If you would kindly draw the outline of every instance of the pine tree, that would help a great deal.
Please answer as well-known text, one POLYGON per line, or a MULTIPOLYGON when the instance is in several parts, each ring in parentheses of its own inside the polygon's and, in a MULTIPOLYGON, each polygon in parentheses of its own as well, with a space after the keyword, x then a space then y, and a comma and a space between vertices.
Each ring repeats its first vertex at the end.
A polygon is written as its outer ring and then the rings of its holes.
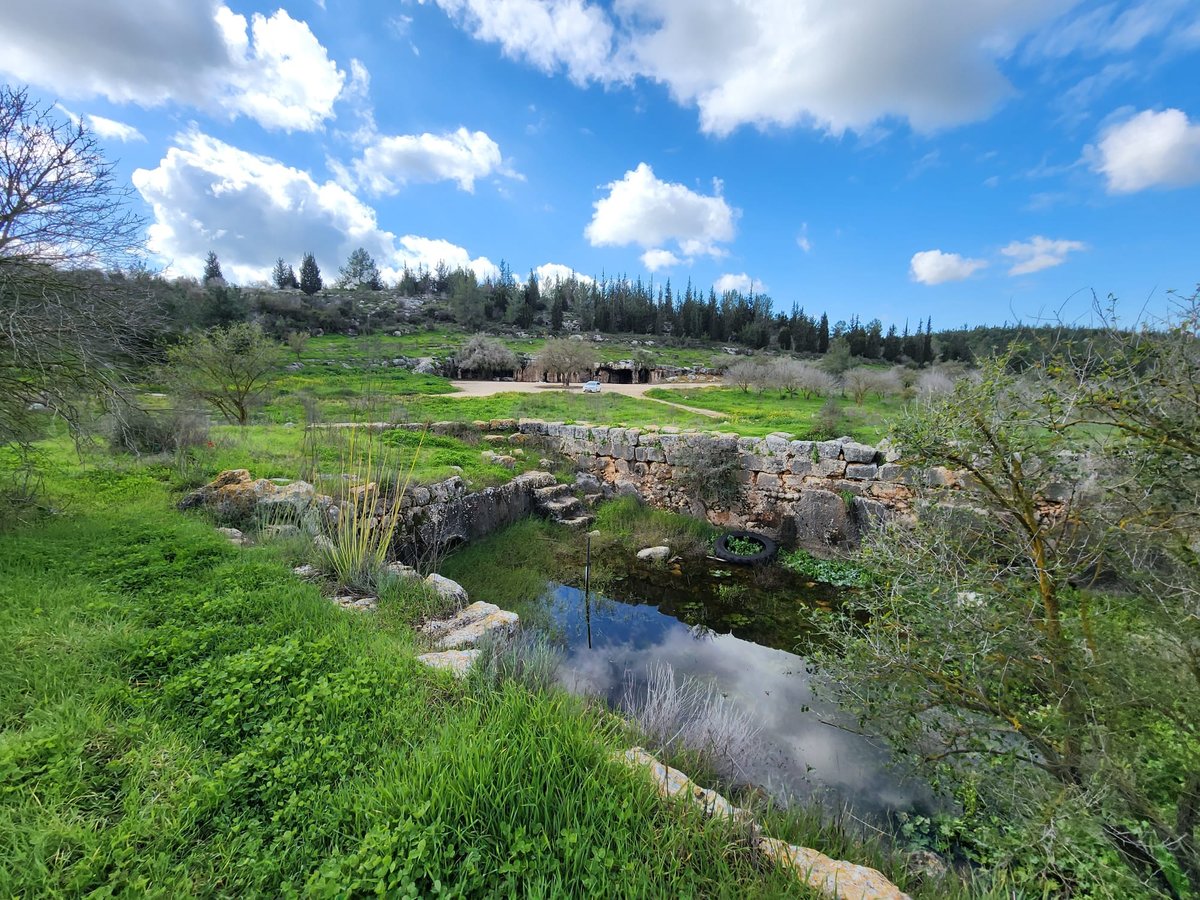
POLYGON ((927 365, 933 361, 932 337, 931 326, 931 317, 929 317, 926 323, 925 332, 922 340, 920 365, 927 365))
POLYGON ((300 287, 293 268, 281 256, 277 261, 272 271, 272 281, 278 289, 294 289, 300 287))
POLYGON ((823 312, 820 321, 818 329, 817 344, 817 352, 823 354, 828 352, 830 344, 830 334, 829 323, 827 314, 823 312))
POLYGON ((383 289, 383 282, 376 263, 365 248, 359 247, 351 253, 345 265, 339 269, 338 288, 366 288, 377 291, 383 289))
POLYGON ((203 274, 202 283, 206 286, 213 282, 223 282, 224 280, 218 258, 215 251, 210 251, 207 256, 203 274))
POLYGON ((324 288, 319 268, 312 253, 305 253, 301 264, 299 284, 301 290, 308 295, 312 295, 324 288))

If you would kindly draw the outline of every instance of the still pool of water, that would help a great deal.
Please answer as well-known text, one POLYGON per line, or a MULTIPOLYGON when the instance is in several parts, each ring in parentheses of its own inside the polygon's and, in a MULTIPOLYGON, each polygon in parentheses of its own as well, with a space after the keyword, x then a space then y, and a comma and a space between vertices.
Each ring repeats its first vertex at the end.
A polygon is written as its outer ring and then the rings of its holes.
POLYGON ((813 696, 805 658, 787 649, 803 646, 803 621, 833 590, 812 585, 791 592, 775 589, 769 597, 756 597, 745 589, 746 574, 716 571, 727 579, 713 590, 712 578, 688 585, 656 584, 630 577, 606 588, 607 596, 586 598, 583 589, 551 582, 540 600, 539 611, 565 645, 566 655, 559 678, 573 692, 602 696, 617 706, 630 682, 638 689, 652 664, 668 663, 677 674, 713 682, 722 695, 750 713, 761 729, 753 751, 737 762, 731 780, 759 786, 779 801, 814 800, 832 808, 849 807, 859 816, 880 820, 897 811, 926 810, 932 800, 927 786, 889 765, 889 753, 870 738, 845 730, 854 724, 836 707, 813 696), (745 613, 761 604, 766 617, 745 613))

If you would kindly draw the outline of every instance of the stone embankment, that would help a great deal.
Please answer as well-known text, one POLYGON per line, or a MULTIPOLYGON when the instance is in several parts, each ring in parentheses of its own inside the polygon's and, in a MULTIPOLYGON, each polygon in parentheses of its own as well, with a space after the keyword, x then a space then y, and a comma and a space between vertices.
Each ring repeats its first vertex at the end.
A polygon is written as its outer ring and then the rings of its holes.
MULTIPOLYGON (((452 548, 484 536, 534 513, 565 518, 568 525, 582 525, 589 521, 578 501, 546 471, 535 471, 518 475, 505 484, 472 492, 458 475, 434 484, 413 486, 402 496, 393 554, 397 559, 410 563, 438 558, 452 548)), ((215 480, 191 493, 178 504, 180 509, 204 508, 221 524, 245 529, 252 525, 278 534, 303 533, 319 541, 334 531, 347 502, 319 492, 309 482, 295 481, 281 485, 269 479, 253 479, 246 469, 223 471, 215 480)), ((382 498, 373 514, 383 516, 386 512, 382 498)), ((240 530, 235 535, 238 543, 248 539, 240 530)), ((236 528, 230 528, 229 538, 234 541, 236 528)))
POLYGON ((595 495, 614 492, 635 494, 656 507, 703 517, 717 526, 765 532, 786 544, 853 547, 866 529, 880 518, 910 513, 913 477, 934 485, 962 487, 960 478, 943 469, 915 472, 901 465, 896 448, 863 444, 846 437, 828 441, 798 440, 783 431, 758 438, 719 432, 690 432, 671 427, 629 428, 546 422, 534 419, 499 419, 473 422, 438 422, 431 425, 379 423, 339 423, 320 427, 419 430, 428 427, 432 433, 458 435, 470 430, 511 443, 542 447, 546 452, 568 456, 584 474, 576 486, 595 495), (701 498, 697 485, 714 487, 723 480, 723 500, 701 498))
POLYGON ((793 871, 798 879, 811 888, 835 900, 911 900, 908 896, 876 869, 832 858, 816 850, 795 845, 764 835, 750 811, 733 805, 719 793, 701 787, 690 780, 683 772, 663 764, 639 746, 616 755, 617 760, 633 768, 647 771, 659 794, 665 798, 676 798, 696 806, 707 817, 726 818, 748 829, 750 843, 754 850, 772 862, 793 871))

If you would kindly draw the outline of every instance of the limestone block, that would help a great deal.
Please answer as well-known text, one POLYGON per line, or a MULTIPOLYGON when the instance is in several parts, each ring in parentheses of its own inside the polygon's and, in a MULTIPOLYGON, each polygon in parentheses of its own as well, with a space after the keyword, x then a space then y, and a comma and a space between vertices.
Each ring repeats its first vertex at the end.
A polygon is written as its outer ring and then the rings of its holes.
POLYGON ((747 823, 751 822, 753 816, 749 811, 735 806, 718 793, 701 787, 689 779, 683 772, 661 763, 653 756, 640 747, 635 747, 617 755, 617 759, 632 768, 646 770, 650 775, 660 795, 664 797, 678 797, 698 806, 706 816, 714 816, 747 823))
POLYGON ((816 850, 792 845, 777 839, 762 837, 757 840, 758 851, 786 868, 793 870, 801 881, 828 897, 838 900, 909 900, 908 896, 878 871, 872 868, 830 858, 816 850))
POLYGON ((816 444, 819 459, 824 460, 834 460, 838 459, 841 453, 842 445, 836 441, 824 441, 816 444))
POLYGON ((789 441, 788 452, 797 457, 811 461, 814 444, 812 441, 800 440, 789 441))
POLYGON ((640 462, 665 462, 665 456, 661 448, 653 446, 640 446, 636 448, 636 459, 640 462))
POLYGON ((876 476, 879 480, 889 482, 898 482, 903 476, 903 469, 900 465, 891 462, 880 465, 876 476))
POLYGON ((811 475, 825 478, 836 477, 840 477, 845 474, 846 463, 836 458, 831 458, 823 457, 816 462, 811 464, 810 471, 811 475))
POLYGON ((788 451, 793 436, 789 433, 781 432, 776 432, 767 435, 763 442, 767 451, 771 453, 784 453, 788 451))
POLYGON ((797 538, 801 544, 818 544, 833 545, 852 540, 857 536, 857 530, 845 503, 840 495, 827 491, 810 489, 802 492, 795 506, 794 514, 797 538))
POLYGON ((793 455, 788 459, 787 470, 790 474, 800 476, 809 474, 813 471, 814 465, 810 454, 804 455, 793 455))
POLYGON ((459 649, 476 645, 484 636, 495 633, 502 634, 510 632, 519 624, 518 614, 502 610, 494 604, 478 601, 468 606, 449 619, 427 623, 421 630, 435 639, 436 648, 443 650, 459 649))
POLYGON ((425 578, 425 583, 443 598, 458 607, 465 606, 469 598, 465 589, 456 582, 437 573, 433 573, 425 578))
POLYGON ((466 676, 481 652, 478 648, 477 649, 451 650, 422 654, 417 656, 417 660, 430 667, 450 671, 455 677, 462 678, 466 676))
POLYGON ((846 477, 851 479, 862 480, 867 480, 875 478, 879 468, 874 464, 867 464, 849 463, 846 467, 846 477))
POLYGON ((879 452, 874 447, 856 442, 847 442, 842 445, 842 453, 843 457, 847 462, 862 463, 874 463, 879 452))

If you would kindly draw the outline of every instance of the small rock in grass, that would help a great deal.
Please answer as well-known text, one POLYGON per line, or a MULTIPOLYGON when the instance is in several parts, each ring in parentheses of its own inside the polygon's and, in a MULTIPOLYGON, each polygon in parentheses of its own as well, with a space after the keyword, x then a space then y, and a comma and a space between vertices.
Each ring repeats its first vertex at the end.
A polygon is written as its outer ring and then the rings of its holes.
POLYGON ((417 660, 432 668, 448 670, 458 678, 465 677, 482 651, 476 649, 468 649, 464 650, 449 650, 418 655, 417 660))
POLYGON ((321 571, 309 563, 293 568, 293 573, 302 578, 315 578, 320 576, 321 571))
POLYGON ((639 550, 636 555, 638 560, 645 561, 663 561, 667 560, 671 553, 669 546, 655 546, 639 550))
POLYGON ((456 582, 437 573, 433 573, 425 578, 425 583, 446 600, 453 603, 456 607, 460 608, 466 605, 469 599, 466 590, 456 582))
POLYGON ((420 578, 419 573, 414 567, 397 562, 390 562, 385 567, 386 571, 391 575, 400 578, 420 578))
POLYGON ((215 529, 226 538, 231 543, 236 546, 246 546, 249 542, 246 536, 239 529, 227 527, 220 527, 215 529))

